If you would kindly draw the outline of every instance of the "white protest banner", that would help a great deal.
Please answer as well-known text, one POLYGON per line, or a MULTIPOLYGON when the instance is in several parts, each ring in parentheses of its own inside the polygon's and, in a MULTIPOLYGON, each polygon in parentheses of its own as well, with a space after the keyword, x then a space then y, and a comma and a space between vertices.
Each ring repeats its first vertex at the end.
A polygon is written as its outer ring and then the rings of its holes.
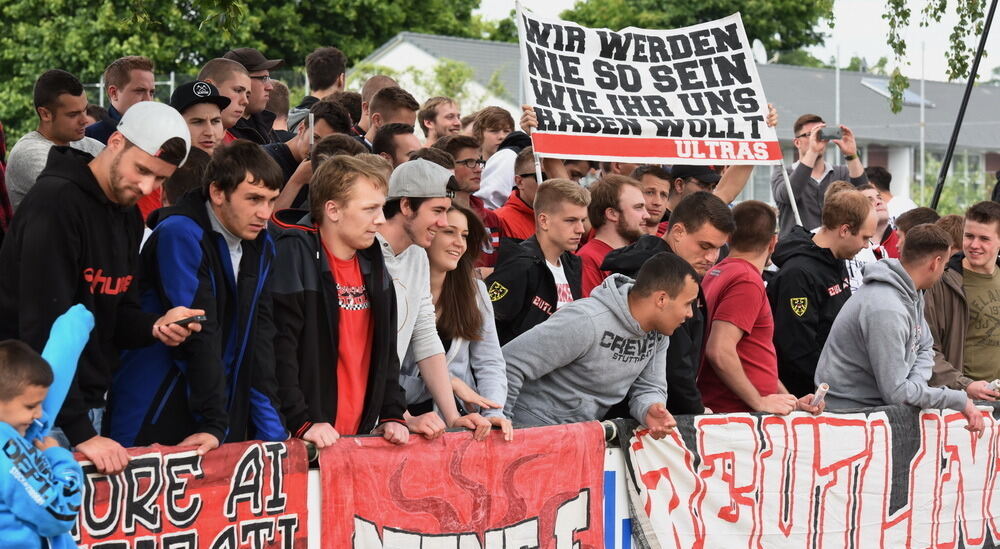
POLYGON ((641 524, 639 535, 652 546, 667 549, 712 548, 743 549, 924 548, 995 548, 1000 537, 1000 499, 997 495, 1000 426, 992 408, 980 407, 985 426, 981 437, 966 430, 967 418, 953 410, 919 410, 903 405, 850 413, 826 413, 816 417, 799 412, 786 416, 739 414, 678 416, 678 430, 664 439, 654 440, 643 430, 631 439, 627 456, 634 473, 637 496, 633 496, 634 524, 641 524))
POLYGON ((564 21, 540 18, 519 6, 518 24, 526 102, 534 107, 539 123, 532 136, 535 153, 548 157, 669 164, 772 164, 782 158, 775 130, 766 126, 767 105, 740 15, 675 30, 650 30, 627 28, 617 32, 606 29, 592 29, 564 21))

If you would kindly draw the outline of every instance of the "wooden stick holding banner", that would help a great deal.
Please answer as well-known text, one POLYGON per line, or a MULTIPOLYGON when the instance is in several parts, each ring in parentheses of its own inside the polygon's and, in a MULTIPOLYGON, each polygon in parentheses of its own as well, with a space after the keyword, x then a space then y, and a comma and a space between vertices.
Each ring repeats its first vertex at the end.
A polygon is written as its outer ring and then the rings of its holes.
MULTIPOLYGON (((538 154, 534 144, 534 140, 532 140, 532 147, 534 152, 534 164, 537 184, 543 183, 543 175, 540 155, 538 154)), ((523 76, 525 73, 524 58, 522 55, 521 60, 521 72, 522 76, 521 81, 524 92, 524 97, 530 97, 528 87, 528 80, 523 76)), ((520 36, 523 35, 523 22, 521 17, 516 17, 520 36)), ((521 2, 515 2, 515 7, 518 13, 522 10, 521 2)), ((530 128, 528 132, 529 136, 532 136, 534 128, 530 128)))
POLYGON ((740 14, 680 29, 592 29, 566 21, 538 17, 520 3, 516 4, 524 103, 533 106, 539 124, 531 134, 535 155, 547 158, 566 158, 646 164, 769 165, 781 160, 781 151, 775 131, 766 125, 767 105, 740 14))
POLYGON ((792 211, 797 225, 802 225, 802 221, 799 212, 788 174, 782 159, 779 159, 776 164, 779 168, 782 174, 792 211))

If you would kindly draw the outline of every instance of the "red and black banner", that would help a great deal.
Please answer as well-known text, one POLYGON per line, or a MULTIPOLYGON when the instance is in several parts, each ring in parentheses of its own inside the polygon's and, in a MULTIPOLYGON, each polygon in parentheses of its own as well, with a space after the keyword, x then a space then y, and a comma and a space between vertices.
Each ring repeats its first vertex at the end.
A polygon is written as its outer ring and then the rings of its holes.
POLYGON ((124 472, 113 476, 100 475, 89 462, 82 462, 85 479, 84 500, 73 536, 82 547, 89 549, 170 549, 305 548, 307 544, 307 483, 308 463, 305 446, 299 441, 279 442, 254 442, 227 444, 202 456, 189 449, 158 446, 130 449, 131 462, 124 472))
POLYGON ((320 452, 323 510, 323 548, 363 548, 442 547, 601 547, 603 543, 602 504, 603 497, 604 437, 600 424, 590 423, 516 430, 514 442, 505 442, 497 430, 484 442, 475 442, 470 433, 448 433, 433 442, 416 436, 404 447, 395 446, 378 437, 346 438, 320 452))

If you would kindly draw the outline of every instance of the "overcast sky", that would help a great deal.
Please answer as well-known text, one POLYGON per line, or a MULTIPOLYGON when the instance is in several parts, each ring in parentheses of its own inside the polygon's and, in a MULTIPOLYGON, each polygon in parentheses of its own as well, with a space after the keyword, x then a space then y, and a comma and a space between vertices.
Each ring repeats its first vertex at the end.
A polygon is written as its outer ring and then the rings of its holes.
MULTIPOLYGON (((839 45, 842 67, 854 55, 863 56, 873 65, 882 55, 890 59, 889 68, 893 66, 892 52, 886 43, 888 25, 882 17, 884 7, 882 3, 871 0, 835 0, 835 21, 824 46, 810 48, 813 55, 825 61, 836 55, 839 45)), ((948 37, 957 18, 952 11, 942 18, 942 22, 926 27, 919 27, 920 12, 928 0, 907 0, 911 10, 911 25, 904 34, 908 47, 907 64, 902 67, 903 73, 912 78, 921 78, 921 43, 925 43, 925 75, 928 80, 947 80, 945 52, 949 46, 948 37)), ((985 52, 997 52, 992 58, 987 55, 983 58, 980 74, 981 78, 989 79, 992 69, 1000 63, 1000 14, 995 18, 985 52)), ((539 15, 554 17, 574 4, 574 0, 528 0, 524 3, 539 15)), ((514 0, 483 0, 478 11, 491 20, 504 18, 514 6, 514 0)), ((970 45, 975 49, 979 37, 975 37, 970 45)), ((948 3, 954 5, 957 0, 952 0, 948 3)))

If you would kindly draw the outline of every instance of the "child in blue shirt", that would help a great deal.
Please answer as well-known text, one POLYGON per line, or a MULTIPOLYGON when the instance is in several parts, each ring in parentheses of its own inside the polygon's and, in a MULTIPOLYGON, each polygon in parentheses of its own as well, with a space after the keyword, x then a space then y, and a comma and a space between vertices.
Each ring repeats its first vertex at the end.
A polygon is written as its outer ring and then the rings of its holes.
POLYGON ((26 344, 15 340, 0 341, 0 542, 8 547, 27 548, 53 548, 76 547, 69 533, 75 522, 82 498, 82 470, 69 451, 60 447, 52 437, 44 436, 43 406, 53 381, 53 371, 48 362, 26 344))

